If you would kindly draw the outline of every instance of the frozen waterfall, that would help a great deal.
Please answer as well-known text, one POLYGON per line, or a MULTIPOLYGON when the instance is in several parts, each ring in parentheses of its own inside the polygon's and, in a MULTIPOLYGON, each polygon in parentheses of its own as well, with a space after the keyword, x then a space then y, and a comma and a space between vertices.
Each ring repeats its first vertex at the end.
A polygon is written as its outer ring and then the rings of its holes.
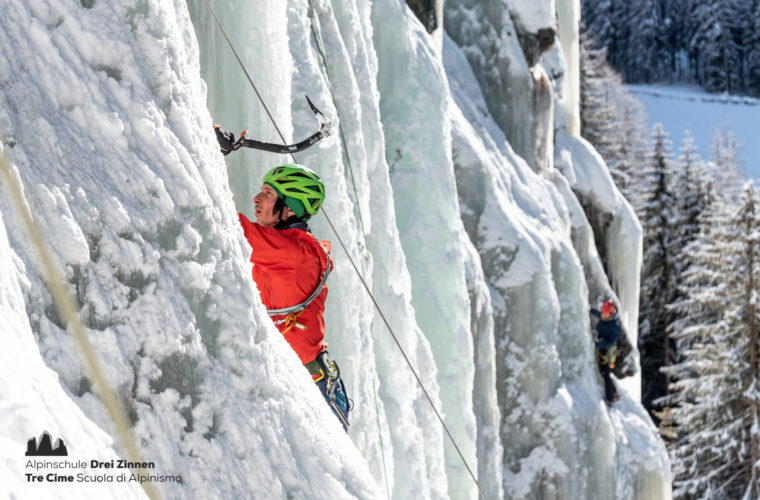
MULTIPOLYGON (((308 137, 318 126, 303 96, 308 95, 332 122, 334 135, 295 157, 321 174, 329 192, 324 208, 336 230, 319 214, 310 225, 320 239, 331 240, 335 260, 326 307, 327 340, 354 403, 349 434, 344 433, 297 358, 267 316, 251 277, 250 249, 237 224, 237 210, 252 217, 252 201, 265 171, 290 157, 246 149, 221 157, 211 124, 273 143, 281 139, 219 30, 205 0, 37 0, 8 0, 0 31, 0 142, 23 189, 24 200, 57 260, 109 381, 125 408, 144 459, 155 463, 155 475, 181 475, 182 482, 154 482, 162 498, 479 498, 465 461, 489 498, 670 498, 670 470, 665 448, 639 401, 633 376, 622 401, 607 409, 597 374, 588 315, 589 303, 607 294, 620 298, 630 342, 635 343, 642 230, 599 156, 577 133, 577 1, 507 0, 428 2, 443 28, 429 35, 405 3, 398 0, 278 0, 210 2, 287 142, 308 137), (456 451, 348 260, 353 259, 459 447, 456 451), (607 247, 597 251, 588 207, 603 217, 607 247)), ((123 449, 79 359, 77 346, 58 316, 30 244, 4 190, 0 192, 0 329, 6 341, 0 357, 6 368, 0 378, 0 494, 10 497, 138 498, 144 495, 137 482, 30 483, 29 472, 115 477, 114 471, 92 469, 91 463, 123 456, 123 449), (66 441, 69 462, 84 461, 86 466, 34 471, 24 455, 28 439, 45 431, 66 441)), ((633 371, 638 360, 635 347, 628 356, 633 371)))

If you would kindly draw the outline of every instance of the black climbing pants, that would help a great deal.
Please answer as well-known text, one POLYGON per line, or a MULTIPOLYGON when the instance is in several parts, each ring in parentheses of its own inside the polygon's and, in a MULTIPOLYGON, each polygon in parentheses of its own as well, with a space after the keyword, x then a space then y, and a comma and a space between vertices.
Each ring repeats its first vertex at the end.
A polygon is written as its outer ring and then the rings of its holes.
POLYGON ((608 403, 612 402, 616 399, 617 391, 613 382, 610 375, 611 371, 608 363, 599 363, 599 370, 604 382, 605 398, 608 403))

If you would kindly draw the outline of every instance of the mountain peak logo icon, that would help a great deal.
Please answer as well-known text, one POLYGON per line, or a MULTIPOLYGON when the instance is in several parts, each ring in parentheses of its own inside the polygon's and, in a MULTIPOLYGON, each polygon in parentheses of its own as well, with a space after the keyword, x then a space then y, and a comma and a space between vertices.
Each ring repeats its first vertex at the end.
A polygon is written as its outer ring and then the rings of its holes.
POLYGON ((57 439, 53 448, 51 435, 45 430, 38 440, 34 437, 30 438, 27 443, 27 450, 24 456, 68 456, 68 452, 65 444, 61 438, 57 439))

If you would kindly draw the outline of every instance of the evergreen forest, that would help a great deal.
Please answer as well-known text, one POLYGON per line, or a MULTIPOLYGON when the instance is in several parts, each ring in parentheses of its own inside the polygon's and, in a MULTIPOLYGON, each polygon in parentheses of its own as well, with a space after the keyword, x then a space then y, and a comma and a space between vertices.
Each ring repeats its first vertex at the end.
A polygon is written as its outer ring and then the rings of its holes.
POLYGON ((596 48, 606 48, 608 62, 619 72, 627 83, 694 83, 710 92, 725 92, 741 95, 760 96, 760 0, 582 0, 582 16, 586 25, 593 35, 596 48))
POLYGON ((625 87, 624 83, 660 80, 696 81, 709 90, 758 93, 757 52, 760 47, 750 22, 759 22, 758 1, 691 2, 592 0, 582 4, 588 25, 581 36, 581 133, 603 155, 619 188, 634 207, 643 227, 644 238, 640 298, 638 345, 641 357, 642 401, 669 447, 673 477, 674 498, 758 498, 758 387, 757 338, 758 266, 760 262, 760 196, 754 182, 741 179, 736 141, 728 126, 717 127, 710 152, 699 152, 688 133, 681 144, 673 145, 661 124, 648 129, 642 106, 625 87), (712 23, 712 35, 706 29, 712 23))

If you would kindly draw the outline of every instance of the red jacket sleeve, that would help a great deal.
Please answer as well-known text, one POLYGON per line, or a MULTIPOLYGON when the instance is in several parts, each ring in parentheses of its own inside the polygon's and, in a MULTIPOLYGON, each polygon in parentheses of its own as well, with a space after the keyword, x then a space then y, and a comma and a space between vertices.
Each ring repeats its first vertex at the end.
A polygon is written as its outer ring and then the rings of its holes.
POLYGON ((250 221, 243 213, 238 213, 240 222, 247 240, 253 249, 251 257, 251 262, 267 265, 275 264, 282 261, 283 257, 300 255, 301 249, 299 243, 294 239, 283 234, 283 232, 270 227, 260 225, 250 221))

